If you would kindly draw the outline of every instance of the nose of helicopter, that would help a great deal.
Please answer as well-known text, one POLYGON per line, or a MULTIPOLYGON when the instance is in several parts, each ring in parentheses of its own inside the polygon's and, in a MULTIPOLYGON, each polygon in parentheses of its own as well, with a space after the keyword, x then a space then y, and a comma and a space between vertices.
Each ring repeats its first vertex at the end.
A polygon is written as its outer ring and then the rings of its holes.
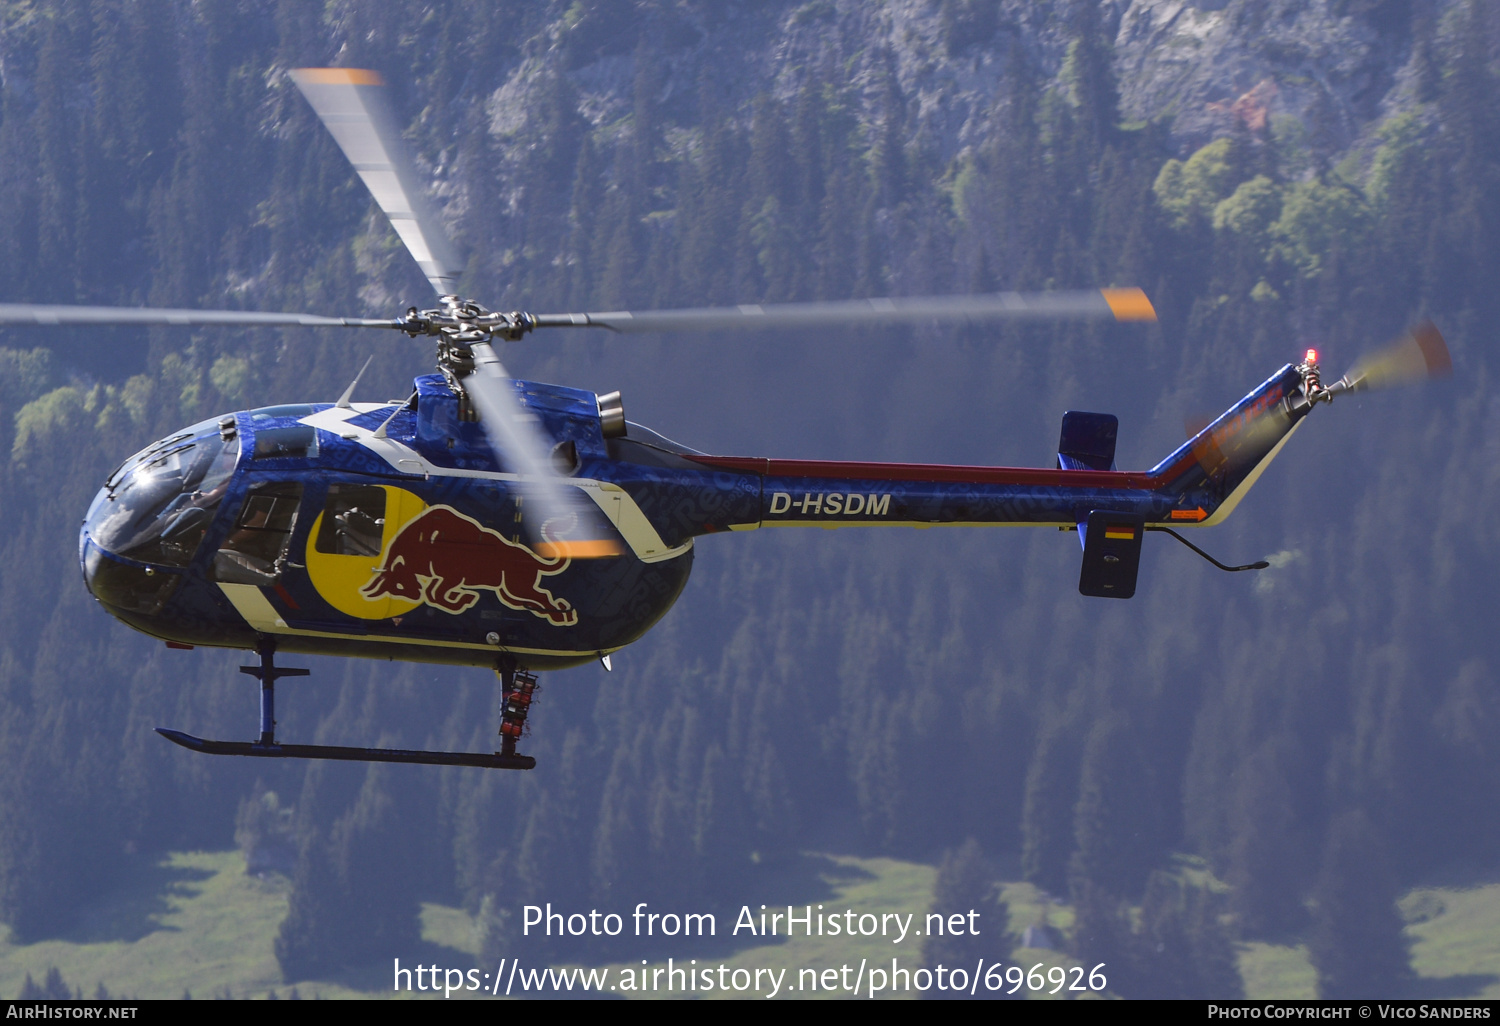
POLYGON ((85 582, 92 594, 114 614, 156 615, 175 591, 213 521, 219 502, 228 487, 240 446, 236 437, 224 438, 217 421, 208 421, 154 442, 128 460, 107 479, 91 504, 80 533, 80 563, 85 582))
POLYGON ((81 562, 84 579, 89 591, 114 615, 132 618, 156 615, 175 591, 182 575, 116 559, 85 538, 81 546, 81 562))
POLYGON ((161 535, 161 482, 147 480, 134 469, 122 469, 109 478, 94 499, 80 534, 80 564, 88 590, 114 615, 131 614, 135 616, 156 614, 174 591, 180 577, 159 567, 149 544, 140 543, 153 533, 161 535))

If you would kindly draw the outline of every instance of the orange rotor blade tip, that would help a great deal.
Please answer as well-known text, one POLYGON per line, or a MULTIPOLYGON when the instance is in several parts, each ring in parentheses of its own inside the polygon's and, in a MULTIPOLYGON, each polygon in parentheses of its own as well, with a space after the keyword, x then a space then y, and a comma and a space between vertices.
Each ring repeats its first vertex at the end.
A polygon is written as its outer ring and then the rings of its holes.
POLYGON ((1101 289, 1103 297, 1118 321, 1157 321, 1157 313, 1143 290, 1136 288, 1101 289))
POLYGON ((366 69, 342 68, 298 68, 296 73, 310 83, 322 85, 323 84, 371 85, 375 86, 384 85, 383 80, 378 72, 366 69))
POLYGON ((589 559, 615 557, 623 554, 623 548, 618 542, 606 539, 596 540, 541 542, 534 546, 534 551, 545 558, 589 559))
POLYGON ((1413 335, 1426 363, 1429 375, 1436 377, 1452 373, 1451 356, 1441 333, 1431 321, 1427 320, 1414 329, 1413 335))

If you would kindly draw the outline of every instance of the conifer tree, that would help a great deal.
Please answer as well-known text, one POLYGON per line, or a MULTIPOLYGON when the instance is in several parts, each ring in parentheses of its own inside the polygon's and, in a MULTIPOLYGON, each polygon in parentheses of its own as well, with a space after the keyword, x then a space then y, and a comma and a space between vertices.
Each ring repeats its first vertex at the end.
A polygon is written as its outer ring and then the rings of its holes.
MULTIPOLYGON (((939 965, 949 970, 960 967, 969 974, 982 962, 987 967, 994 963, 1004 963, 1009 957, 1014 939, 1009 932, 1009 905, 1000 897, 994 868, 985 857, 977 841, 970 838, 957 848, 947 852, 938 870, 930 913, 943 917, 945 924, 953 914, 967 917, 970 912, 978 913, 977 917, 965 920, 964 934, 930 932, 923 938, 922 958, 928 969, 935 972, 939 965), (976 932, 967 932, 971 922, 976 932)), ((935 988, 923 995, 932 998, 968 998, 969 994, 955 991, 939 992, 935 988)), ((985 989, 981 981, 977 995, 997 996, 985 989)))
POLYGON ((1181 1000, 1200 999, 1233 999, 1243 997, 1243 988, 1236 959, 1235 949, 1216 914, 1220 903, 1207 888, 1190 886, 1178 875, 1156 870, 1151 877, 1142 900, 1139 929, 1131 936, 1128 960, 1115 971, 1122 992, 1131 997, 1181 1000))
POLYGON ((1022 816, 1022 869, 1026 879, 1055 895, 1062 895, 1067 891, 1069 857, 1074 849, 1073 808, 1076 803, 1078 748, 1063 725, 1053 725, 1043 729, 1028 771, 1022 816))
POLYGON ((1409 948, 1395 903, 1400 891, 1388 855, 1387 841, 1379 835, 1364 812, 1355 809, 1338 816, 1329 827, 1320 876, 1314 894, 1314 925, 1308 952, 1318 973, 1319 996, 1326 998, 1398 997, 1411 974, 1409 948))
POLYGON ((1079 794, 1075 815, 1076 848, 1071 863, 1072 877, 1088 879, 1107 893, 1130 899, 1138 895, 1159 855, 1162 816, 1153 767, 1142 751, 1142 730, 1120 715, 1097 719, 1084 748, 1079 794))

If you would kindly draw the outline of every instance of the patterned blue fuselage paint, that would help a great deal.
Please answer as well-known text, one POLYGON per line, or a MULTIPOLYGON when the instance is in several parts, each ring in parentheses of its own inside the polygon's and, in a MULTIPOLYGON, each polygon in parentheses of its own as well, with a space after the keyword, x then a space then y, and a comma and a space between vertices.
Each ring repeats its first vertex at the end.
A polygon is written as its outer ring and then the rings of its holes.
MULTIPOLYGON (((349 489, 387 487, 412 495, 426 508, 444 507, 450 524, 473 524, 468 544, 523 545, 515 481, 439 375, 418 378, 415 403, 354 411, 318 404, 237 413, 222 435, 238 438, 241 455, 202 521, 208 524, 190 557, 164 563, 99 543, 99 525, 135 475, 153 471, 149 457, 121 469, 96 499, 79 544, 88 586, 113 615, 145 633, 179 644, 251 648, 260 636, 273 634, 282 650, 489 666, 503 650, 536 670, 580 664, 635 641, 666 613, 686 585, 696 536, 765 526, 948 525, 1074 525, 1099 508, 1140 514, 1149 522, 1180 525, 1208 518, 1233 495, 1307 411, 1292 412, 1301 377, 1288 365, 1150 472, 1127 472, 815 462, 705 456, 638 429, 621 439, 604 439, 594 394, 558 386, 516 381, 519 399, 573 466, 571 475, 618 528, 625 550, 618 558, 575 559, 562 568, 533 554, 510 552, 511 592, 494 580, 476 585, 478 599, 408 605, 380 619, 342 613, 315 585, 304 560, 319 513, 334 516, 349 489), (281 557, 260 576, 236 577, 224 569, 223 552, 257 529, 255 503, 281 511, 281 557), (556 607, 531 608, 507 595, 542 586, 556 607), (407 455, 394 457, 369 438, 383 424, 385 436, 407 455)), ((170 536, 183 516, 181 500, 165 504, 158 535, 170 536)), ((449 567, 487 558, 473 548, 449 557, 449 567)), ((372 576, 392 549, 369 555, 372 576)), ((438 587, 462 586, 453 569, 438 587)))

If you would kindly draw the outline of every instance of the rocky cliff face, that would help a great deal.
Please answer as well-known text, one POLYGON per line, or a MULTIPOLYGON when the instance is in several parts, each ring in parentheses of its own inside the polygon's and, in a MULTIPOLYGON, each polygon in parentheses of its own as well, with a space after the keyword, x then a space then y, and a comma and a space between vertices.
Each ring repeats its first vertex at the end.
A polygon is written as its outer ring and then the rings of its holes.
POLYGON ((1319 146, 1335 152, 1357 140, 1372 121, 1411 105, 1425 85, 1420 81, 1442 10, 1453 4, 1427 5, 1409 2, 1346 2, 1342 0, 1135 0, 1122 12, 1114 42, 1124 112, 1139 119, 1171 118, 1174 135, 1185 142, 1205 142, 1242 124, 1288 114, 1299 119, 1319 146))
POLYGON ((1449 16, 1462 0, 1105 0, 1087 5, 1065 0, 814 0, 810 2, 614 4, 579 0, 531 38, 526 58, 489 100, 490 128, 500 142, 518 135, 535 104, 539 82, 550 69, 564 74, 581 95, 583 111, 596 128, 624 133, 644 83, 668 127, 695 125, 705 106, 744 112, 759 93, 789 99, 806 84, 850 89, 871 108, 892 82, 905 103, 910 141, 948 159, 977 139, 1008 63, 1020 60, 1043 86, 1067 89, 1069 47, 1081 32, 1093 30, 1112 47, 1122 111, 1131 120, 1165 122, 1184 153, 1242 125, 1258 132, 1279 123, 1327 156, 1347 149, 1386 116, 1411 106, 1433 87, 1431 51, 1453 45, 1449 16))

